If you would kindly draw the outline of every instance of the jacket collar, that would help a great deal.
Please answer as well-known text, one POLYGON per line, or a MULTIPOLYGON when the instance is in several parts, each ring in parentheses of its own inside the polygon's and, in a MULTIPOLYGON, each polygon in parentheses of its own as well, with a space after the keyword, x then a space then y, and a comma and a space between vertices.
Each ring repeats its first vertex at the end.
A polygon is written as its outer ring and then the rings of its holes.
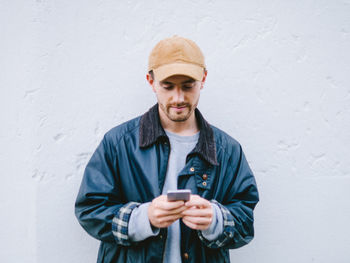
MULTIPOLYGON (((167 136, 162 126, 161 126, 158 109, 158 104, 156 104, 147 112, 142 116, 140 122, 139 139, 139 146, 142 148, 148 147, 158 141, 168 140, 167 136)), ((196 118, 200 131, 199 139, 195 147, 190 154, 199 154, 202 158, 208 162, 213 165, 218 165, 216 154, 216 150, 214 137, 214 133, 208 122, 204 119, 202 115, 198 109, 195 109, 195 114, 196 118)))

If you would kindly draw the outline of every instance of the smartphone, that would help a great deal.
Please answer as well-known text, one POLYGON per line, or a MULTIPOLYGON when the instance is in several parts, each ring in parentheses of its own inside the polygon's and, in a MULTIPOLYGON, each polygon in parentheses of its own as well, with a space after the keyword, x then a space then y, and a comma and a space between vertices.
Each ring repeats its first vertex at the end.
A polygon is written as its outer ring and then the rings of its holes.
POLYGON ((180 200, 187 201, 190 199, 191 191, 190 189, 181 189, 179 190, 171 190, 167 191, 167 197, 168 201, 176 201, 180 200))

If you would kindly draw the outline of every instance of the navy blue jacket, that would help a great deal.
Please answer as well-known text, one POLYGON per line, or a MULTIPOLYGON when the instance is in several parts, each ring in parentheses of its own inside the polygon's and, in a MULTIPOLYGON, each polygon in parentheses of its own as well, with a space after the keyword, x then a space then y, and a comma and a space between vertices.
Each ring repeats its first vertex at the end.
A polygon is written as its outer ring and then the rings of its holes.
MULTIPOLYGON (((128 222, 133 209, 142 203, 149 202, 161 194, 165 178, 170 150, 169 141, 160 123, 157 104, 143 115, 118 126, 107 132, 86 167, 75 205, 75 213, 82 227, 91 235, 101 241, 97 262, 111 263, 120 262, 162 262, 167 232, 167 228, 161 229, 159 235, 150 237, 140 242, 132 242, 128 236, 128 222)), ((206 122, 197 108, 195 114, 200 131, 200 135, 196 146, 186 158, 186 164, 178 176, 178 189, 191 189, 193 194, 197 194, 208 200, 216 203, 220 208, 223 215, 224 228, 222 233, 217 240, 209 241, 202 236, 201 231, 192 230, 181 222, 181 253, 184 262, 230 262, 228 249, 241 247, 251 241, 254 235, 253 222, 253 210, 259 200, 256 182, 239 143, 224 132, 206 122)))

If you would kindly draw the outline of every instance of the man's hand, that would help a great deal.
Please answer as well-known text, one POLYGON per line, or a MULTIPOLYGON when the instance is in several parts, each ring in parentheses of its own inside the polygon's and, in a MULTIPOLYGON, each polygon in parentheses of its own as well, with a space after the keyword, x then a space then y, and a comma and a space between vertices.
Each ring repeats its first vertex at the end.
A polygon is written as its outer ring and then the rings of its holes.
POLYGON ((163 228, 167 227, 177 220, 182 217, 182 212, 188 208, 184 205, 184 201, 168 201, 166 195, 161 195, 153 200, 148 209, 148 215, 150 223, 155 227, 159 228, 163 228))
POLYGON ((190 200, 185 203, 185 207, 188 208, 182 212, 182 216, 183 216, 182 220, 184 224, 193 229, 200 230, 204 230, 208 229, 212 222, 213 214, 213 209, 211 204, 208 200, 204 199, 197 195, 191 195, 191 196, 190 200))

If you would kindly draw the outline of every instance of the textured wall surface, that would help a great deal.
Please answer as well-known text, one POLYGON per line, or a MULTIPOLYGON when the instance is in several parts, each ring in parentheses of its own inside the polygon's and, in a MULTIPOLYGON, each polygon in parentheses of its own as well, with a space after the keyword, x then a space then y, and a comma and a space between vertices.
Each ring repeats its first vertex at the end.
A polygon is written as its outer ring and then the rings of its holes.
POLYGON ((0 262, 48 263, 64 262, 75 263, 96 261, 98 242, 86 234, 75 219, 73 206, 85 165, 105 132, 112 127, 141 114, 156 102, 155 97, 145 80, 148 53, 159 39, 176 34, 191 38, 197 42, 205 54, 209 73, 199 107, 209 122, 225 130, 242 144, 259 186, 261 201, 256 209, 255 218, 256 237, 248 246, 230 252, 232 261, 238 263, 304 263, 308 262, 339 263, 350 262, 350 47, 350 0, 321 1, 182 1, 74 1, 62 0, 12 1, 0 0, 0 124, 0 162, 1 168, 0 215, 0 262))

